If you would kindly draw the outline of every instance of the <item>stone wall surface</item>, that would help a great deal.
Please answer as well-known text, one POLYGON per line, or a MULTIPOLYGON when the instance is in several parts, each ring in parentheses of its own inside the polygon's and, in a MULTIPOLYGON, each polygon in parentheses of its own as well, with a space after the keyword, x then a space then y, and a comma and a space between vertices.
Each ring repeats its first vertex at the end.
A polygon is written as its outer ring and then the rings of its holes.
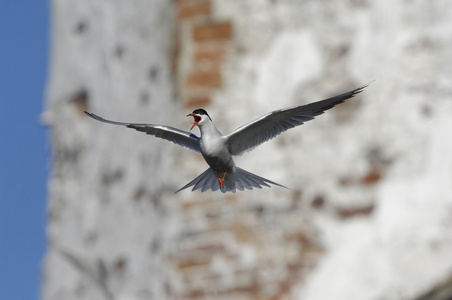
POLYGON ((49 185, 49 242, 43 292, 46 299, 415 299, 452 277, 452 81, 452 7, 448 1, 388 1, 211 0, 53 1, 53 48, 47 107, 44 118, 52 127, 53 173, 49 185), (300 127, 291 130, 235 160, 239 167, 290 187, 290 191, 276 187, 230 194, 175 191, 208 167, 199 154, 126 128, 99 123, 83 115, 84 109, 114 120, 168 125, 188 130, 191 122, 185 115, 196 108, 205 108, 221 132, 226 133, 272 110, 313 102, 372 82, 363 93, 300 127))

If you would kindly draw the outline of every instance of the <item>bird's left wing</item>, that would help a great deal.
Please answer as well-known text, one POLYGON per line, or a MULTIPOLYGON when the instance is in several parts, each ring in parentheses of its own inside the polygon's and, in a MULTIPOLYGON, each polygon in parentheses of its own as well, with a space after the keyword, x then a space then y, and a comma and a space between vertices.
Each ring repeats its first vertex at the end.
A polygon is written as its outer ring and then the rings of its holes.
POLYGON ((199 139, 197 136, 188 132, 171 127, 167 126, 157 125, 151 124, 129 123, 119 122, 108 120, 94 114, 84 111, 88 116, 98 121, 102 122, 116 125, 120 125, 132 128, 150 135, 170 141, 181 146, 186 147, 197 152, 201 152, 200 148, 199 139))
POLYGON ((289 108, 277 110, 267 114, 237 129, 233 132, 226 136, 228 149, 232 155, 240 155, 269 140, 289 129, 301 125, 305 122, 313 119, 325 111, 346 100, 353 97, 364 89, 368 84, 343 94, 330 98, 305 105, 289 108))

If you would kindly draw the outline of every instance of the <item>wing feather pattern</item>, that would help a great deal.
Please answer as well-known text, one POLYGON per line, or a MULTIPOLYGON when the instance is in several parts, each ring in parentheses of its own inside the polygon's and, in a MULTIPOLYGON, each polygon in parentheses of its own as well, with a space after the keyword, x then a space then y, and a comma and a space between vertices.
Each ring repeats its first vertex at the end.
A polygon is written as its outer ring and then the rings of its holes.
POLYGON ((188 148, 197 152, 201 152, 199 140, 201 140, 197 136, 188 132, 171 127, 167 126, 158 125, 150 124, 132 123, 118 122, 105 119, 97 115, 84 111, 88 116, 98 121, 110 124, 125 126, 129 128, 132 128, 150 135, 153 135, 158 138, 164 139, 184 147, 188 148))
POLYGON ((245 152, 251 150, 255 147, 275 137, 288 129, 301 125, 330 109, 336 105, 341 103, 348 99, 353 97, 369 85, 369 84, 363 86, 343 94, 330 98, 305 105, 289 108, 277 110, 263 116, 245 125, 240 127, 230 134, 226 136, 229 150, 232 155, 241 155, 245 152))

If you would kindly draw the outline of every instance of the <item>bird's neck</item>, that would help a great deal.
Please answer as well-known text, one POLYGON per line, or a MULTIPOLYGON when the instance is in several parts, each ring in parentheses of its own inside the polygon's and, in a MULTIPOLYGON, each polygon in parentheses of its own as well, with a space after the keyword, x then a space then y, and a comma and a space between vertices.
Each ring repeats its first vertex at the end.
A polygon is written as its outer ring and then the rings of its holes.
POLYGON ((201 137, 208 138, 221 137, 222 135, 218 130, 213 123, 209 123, 205 124, 201 125, 203 126, 198 126, 200 130, 201 136, 201 137))

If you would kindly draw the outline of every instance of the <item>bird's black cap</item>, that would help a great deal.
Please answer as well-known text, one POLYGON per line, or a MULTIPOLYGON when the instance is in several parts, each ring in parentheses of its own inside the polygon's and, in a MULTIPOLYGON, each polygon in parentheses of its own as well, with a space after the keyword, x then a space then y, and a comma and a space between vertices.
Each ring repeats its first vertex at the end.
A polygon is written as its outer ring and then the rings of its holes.
POLYGON ((206 115, 210 118, 208 119, 211 119, 207 112, 203 109, 197 109, 193 111, 193 114, 202 115, 206 115))
POLYGON ((192 112, 195 114, 201 115, 205 115, 209 116, 207 112, 203 109, 197 109, 192 112))

